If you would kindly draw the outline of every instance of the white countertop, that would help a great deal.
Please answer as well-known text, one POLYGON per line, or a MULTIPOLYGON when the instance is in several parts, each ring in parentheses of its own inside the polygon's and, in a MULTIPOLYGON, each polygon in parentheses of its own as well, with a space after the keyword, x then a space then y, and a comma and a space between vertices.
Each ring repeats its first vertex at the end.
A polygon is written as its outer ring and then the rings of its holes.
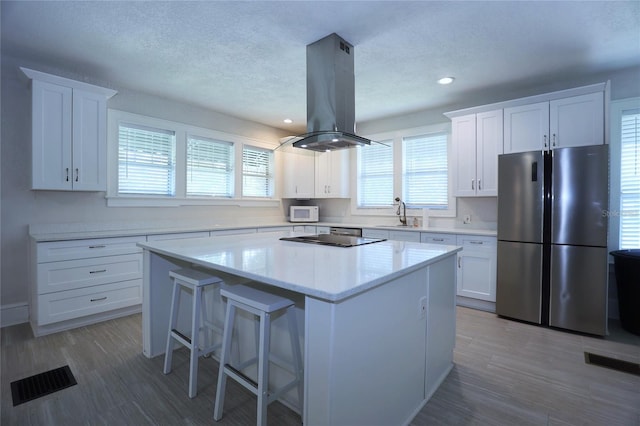
POLYGON ((386 241, 347 248, 308 244, 278 240, 282 236, 309 235, 297 232, 269 232, 271 233, 224 236, 205 238, 138 243, 140 247, 159 253, 239 276, 318 298, 336 302, 438 261, 461 250, 460 247, 398 241, 386 241))
POLYGON ((217 231, 237 229, 311 225, 316 226, 339 227, 393 230, 412 232, 425 232, 487 236, 497 236, 496 230, 466 228, 400 227, 392 225, 386 226, 362 224, 329 222, 303 223, 280 222, 272 223, 261 223, 237 225, 221 224, 193 223, 186 222, 182 224, 170 223, 128 223, 95 223, 37 224, 29 226, 29 235, 37 242, 73 240, 80 239, 103 238, 176 233, 206 231, 217 231))

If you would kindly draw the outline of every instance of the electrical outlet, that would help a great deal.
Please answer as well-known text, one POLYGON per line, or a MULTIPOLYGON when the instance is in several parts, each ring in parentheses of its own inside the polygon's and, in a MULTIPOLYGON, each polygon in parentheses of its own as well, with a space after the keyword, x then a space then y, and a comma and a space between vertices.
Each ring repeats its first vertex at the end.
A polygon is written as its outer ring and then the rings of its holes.
POLYGON ((464 217, 463 223, 466 224, 470 224, 471 222, 471 216, 470 214, 466 214, 464 217))
POLYGON ((423 297, 419 299, 419 308, 418 319, 425 319, 426 317, 427 303, 427 298, 428 297, 424 296, 423 297))

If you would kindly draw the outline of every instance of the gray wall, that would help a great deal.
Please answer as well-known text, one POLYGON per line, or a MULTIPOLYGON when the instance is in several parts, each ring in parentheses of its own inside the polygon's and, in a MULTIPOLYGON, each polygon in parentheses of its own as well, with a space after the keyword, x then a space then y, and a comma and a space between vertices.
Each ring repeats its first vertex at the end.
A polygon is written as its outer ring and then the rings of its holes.
MULTIPOLYGON (((31 97, 28 82, 21 74, 17 67, 22 66, 120 90, 104 82, 89 81, 90 76, 78 76, 67 73, 63 70, 51 70, 40 64, 27 63, 3 55, 1 74, 1 278, 0 305, 25 304, 28 300, 28 228, 29 224, 105 223, 159 221, 177 223, 189 221, 250 224, 284 219, 282 208, 257 208, 229 206, 220 207, 194 206, 175 208, 159 208, 107 207, 104 192, 94 192, 34 191, 30 189, 31 176, 31 125, 30 121, 31 97)), ((249 122, 192 106, 178 103, 169 100, 123 90, 109 101, 108 107, 145 115, 186 123, 261 140, 277 142, 285 133, 257 123, 249 122)))

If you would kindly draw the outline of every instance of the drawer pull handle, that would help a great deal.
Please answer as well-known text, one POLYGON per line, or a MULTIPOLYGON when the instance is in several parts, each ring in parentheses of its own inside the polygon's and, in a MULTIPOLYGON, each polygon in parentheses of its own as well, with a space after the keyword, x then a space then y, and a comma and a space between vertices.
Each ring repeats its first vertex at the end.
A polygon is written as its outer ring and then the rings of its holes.
POLYGON ((106 300, 107 298, 107 296, 104 296, 104 297, 92 299, 89 300, 92 302, 106 300))
POLYGON ((469 241, 470 244, 482 245, 484 243, 481 241, 469 241))
POLYGON ((442 242, 445 240, 442 238, 433 238, 432 240, 435 241, 442 242))
POLYGON ((105 248, 107 246, 105 245, 91 245, 93 246, 89 246, 89 250, 90 249, 105 248))
POLYGON ((98 270, 88 272, 91 274, 102 273, 103 273, 107 271, 106 269, 101 269, 103 270, 98 270))

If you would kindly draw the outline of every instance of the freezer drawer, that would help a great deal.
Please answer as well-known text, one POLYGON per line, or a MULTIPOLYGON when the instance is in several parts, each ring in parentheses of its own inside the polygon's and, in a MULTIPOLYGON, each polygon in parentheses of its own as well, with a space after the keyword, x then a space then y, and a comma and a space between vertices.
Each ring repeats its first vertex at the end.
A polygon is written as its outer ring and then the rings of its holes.
POLYGON ((601 247, 585 247, 552 245, 551 250, 551 271, 549 325, 551 326, 598 335, 607 335, 607 266, 608 259, 607 248, 601 247))
POLYGON ((543 248, 542 244, 522 243, 498 241, 496 313, 503 316, 539 324, 541 323, 542 293, 542 270, 543 248))

